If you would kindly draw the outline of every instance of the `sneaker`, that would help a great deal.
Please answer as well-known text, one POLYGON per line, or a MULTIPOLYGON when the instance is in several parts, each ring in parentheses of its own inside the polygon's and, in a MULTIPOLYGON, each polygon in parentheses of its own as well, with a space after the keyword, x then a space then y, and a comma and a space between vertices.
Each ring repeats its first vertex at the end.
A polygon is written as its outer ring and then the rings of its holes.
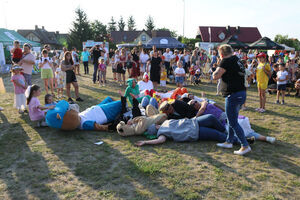
POLYGON ((249 152, 251 151, 251 147, 249 146, 244 150, 242 151, 241 149, 237 151, 234 151, 234 154, 239 155, 244 155, 249 152))
POLYGON ((266 112, 266 110, 262 108, 261 108, 259 112, 262 113, 266 112))
POLYGON ((283 99, 281 103, 283 106, 285 103, 285 101, 283 99))
POLYGON ((18 112, 19 114, 23 114, 24 112, 24 111, 20 109, 18 112))
POLYGON ((260 108, 256 108, 255 111, 260 111, 262 109, 260 108))
POLYGON ((68 98, 68 102, 71 104, 74 104, 74 102, 72 98, 68 98))
POLYGON ((279 104, 280 104, 279 100, 278 100, 274 103, 279 104))
POLYGON ((83 102, 83 98, 82 100, 79 96, 76 100, 76 101, 83 102))
POLYGON ((275 137, 271 137, 267 136, 266 139, 266 141, 272 144, 274 144, 276 140, 276 138, 275 137))
POLYGON ((219 147, 226 148, 230 149, 228 148, 233 148, 233 144, 229 143, 217 143, 218 148, 219 147))

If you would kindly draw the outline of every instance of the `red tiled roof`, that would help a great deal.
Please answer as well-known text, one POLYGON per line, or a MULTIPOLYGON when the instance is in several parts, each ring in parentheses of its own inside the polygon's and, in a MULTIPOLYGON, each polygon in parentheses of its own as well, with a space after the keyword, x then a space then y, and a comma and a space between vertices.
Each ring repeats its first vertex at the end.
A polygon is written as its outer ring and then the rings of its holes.
POLYGON ((261 38, 261 35, 257 27, 232 27, 228 26, 226 27, 206 26, 199 26, 198 34, 196 35, 200 36, 203 42, 210 42, 209 27, 211 30, 211 42, 221 43, 229 37, 233 35, 237 36, 237 39, 242 42, 247 43, 252 43, 256 41, 261 38), (218 36, 223 33, 225 35, 224 39, 222 39, 218 36))

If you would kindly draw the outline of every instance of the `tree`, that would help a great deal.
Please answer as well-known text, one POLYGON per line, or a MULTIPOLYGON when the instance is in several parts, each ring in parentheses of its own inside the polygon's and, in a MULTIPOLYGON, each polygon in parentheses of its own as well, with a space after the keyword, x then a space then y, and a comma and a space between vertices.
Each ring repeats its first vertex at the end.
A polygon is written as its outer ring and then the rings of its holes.
POLYGON ((176 31, 172 31, 169 29, 164 27, 162 28, 158 28, 157 31, 169 31, 171 36, 171 37, 176 38, 177 36, 177 32, 176 31))
POLYGON ((77 49, 81 49, 82 47, 82 42, 83 42, 92 38, 92 33, 90 25, 88 20, 87 15, 82 9, 78 8, 75 11, 75 20, 72 22, 72 26, 69 33, 68 42, 68 46, 71 47, 76 47, 77 49))
POLYGON ((102 23, 98 20, 95 20, 95 21, 91 23, 92 34, 92 38, 96 41, 102 41, 106 38, 107 32, 107 26, 102 23))
POLYGON ((125 23, 122 16, 121 15, 119 22, 118 23, 118 27, 119 31, 124 31, 125 29, 126 24, 125 23))
POLYGON ((135 21, 132 15, 130 16, 129 16, 127 24, 128 30, 128 31, 132 31, 136 30, 135 25, 135 21))
POLYGON ((113 17, 112 15, 111 20, 108 24, 108 30, 109 32, 114 31, 116 31, 116 23, 113 17))
POLYGON ((187 46, 185 47, 189 49, 194 49, 195 47, 195 43, 200 42, 201 42, 201 39, 199 38, 194 39, 196 38, 187 38, 182 36, 178 36, 178 41, 179 41, 187 46))
POLYGON ((296 50, 300 50, 300 43, 298 39, 292 38, 288 38, 288 35, 283 35, 277 34, 274 39, 274 41, 280 44, 284 44, 290 47, 296 48, 294 49, 296 50))
POLYGON ((147 18, 145 26, 147 31, 151 31, 154 30, 155 27, 153 18, 151 16, 147 16, 149 17, 147 18))

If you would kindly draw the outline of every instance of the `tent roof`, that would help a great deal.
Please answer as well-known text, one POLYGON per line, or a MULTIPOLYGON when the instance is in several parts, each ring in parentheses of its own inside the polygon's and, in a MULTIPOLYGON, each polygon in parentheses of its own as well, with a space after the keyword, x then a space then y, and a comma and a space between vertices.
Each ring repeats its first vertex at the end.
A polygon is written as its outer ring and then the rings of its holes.
POLYGON ((26 43, 28 43, 35 47, 40 46, 40 44, 39 43, 28 40, 15 31, 14 30, 10 30, 2 28, 0 28, 0 43, 3 43, 3 45, 13 45, 14 40, 18 40, 20 43, 20 45, 22 45, 26 43))
POLYGON ((284 44, 279 44, 284 47, 284 50, 289 51, 295 50, 295 48, 291 47, 288 46, 284 44))
POLYGON ((271 40, 271 39, 267 37, 264 37, 255 42, 249 45, 250 47, 250 48, 254 49, 271 50, 284 50, 284 47, 271 40))
POLYGON ((240 41, 234 36, 230 36, 230 37, 223 41, 221 44, 227 44, 231 46, 233 48, 244 48, 246 49, 250 47, 246 44, 240 41))
POLYGON ((152 39, 145 44, 145 48, 152 48, 153 44, 154 45, 158 48, 184 48, 185 46, 185 45, 181 43, 177 40, 175 38, 169 37, 153 37, 152 39))

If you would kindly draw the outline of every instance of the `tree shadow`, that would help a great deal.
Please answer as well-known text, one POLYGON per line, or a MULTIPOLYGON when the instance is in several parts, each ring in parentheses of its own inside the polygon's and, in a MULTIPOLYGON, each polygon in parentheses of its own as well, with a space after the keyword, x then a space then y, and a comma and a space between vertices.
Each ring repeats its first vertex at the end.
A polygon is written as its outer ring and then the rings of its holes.
POLYGON ((27 143, 30 139, 20 123, 10 124, 4 114, 0 111, 0 117, 3 123, 0 124, 0 128, 2 136, 0 138, 0 167, 1 171, 0 176, 6 186, 6 190, 10 199, 29 199, 29 196, 41 199, 59 199, 56 193, 49 187, 47 185, 51 180, 50 173, 47 162, 39 151, 32 151, 29 147, 27 143))

